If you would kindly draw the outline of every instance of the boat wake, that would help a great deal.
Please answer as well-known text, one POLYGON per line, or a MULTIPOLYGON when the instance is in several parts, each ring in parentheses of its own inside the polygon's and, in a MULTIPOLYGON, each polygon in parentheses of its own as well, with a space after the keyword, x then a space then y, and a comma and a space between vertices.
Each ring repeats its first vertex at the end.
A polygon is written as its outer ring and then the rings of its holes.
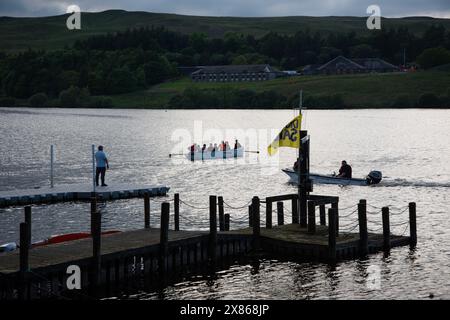
POLYGON ((403 179, 397 179, 389 180, 391 179, 386 179, 381 182, 381 183, 377 185, 373 185, 372 187, 412 187, 433 188, 450 188, 450 182, 444 182, 446 181, 441 182, 425 181, 415 181, 403 179))

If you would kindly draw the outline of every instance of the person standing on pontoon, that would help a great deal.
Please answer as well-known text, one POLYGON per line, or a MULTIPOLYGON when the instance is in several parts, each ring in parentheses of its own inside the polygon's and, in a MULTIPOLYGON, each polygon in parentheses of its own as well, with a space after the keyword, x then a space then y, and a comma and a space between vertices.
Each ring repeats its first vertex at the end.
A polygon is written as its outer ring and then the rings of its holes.
POLYGON ((102 186, 106 187, 105 180, 105 174, 107 169, 109 169, 109 165, 107 157, 104 151, 103 150, 103 146, 99 145, 98 150, 95 154, 96 166, 96 186, 99 186, 99 178, 101 175, 101 186, 102 186))
POLYGON ((349 166, 345 160, 343 160, 342 163, 341 167, 339 170, 339 174, 336 176, 340 178, 351 179, 352 177, 352 169, 350 165, 349 166))

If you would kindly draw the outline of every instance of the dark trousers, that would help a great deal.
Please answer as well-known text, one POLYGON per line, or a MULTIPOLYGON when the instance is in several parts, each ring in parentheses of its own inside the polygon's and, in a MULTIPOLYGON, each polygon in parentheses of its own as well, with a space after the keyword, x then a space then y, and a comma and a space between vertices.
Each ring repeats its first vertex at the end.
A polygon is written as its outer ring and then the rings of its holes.
POLYGON ((96 184, 98 187, 99 183, 99 177, 101 174, 101 181, 103 186, 105 183, 105 179, 106 167, 97 167, 96 170, 96 184))

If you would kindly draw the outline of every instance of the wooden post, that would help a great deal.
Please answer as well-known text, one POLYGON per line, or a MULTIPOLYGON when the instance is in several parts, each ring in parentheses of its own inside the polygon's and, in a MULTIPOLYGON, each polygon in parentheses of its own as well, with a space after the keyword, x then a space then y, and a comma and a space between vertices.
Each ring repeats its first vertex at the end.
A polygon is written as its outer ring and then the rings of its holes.
POLYGON ((92 196, 91 199, 91 204, 90 208, 91 214, 91 237, 94 233, 93 227, 94 225, 94 217, 97 210, 97 200, 95 196, 92 196))
POLYGON ((360 199, 360 203, 358 205, 358 216, 359 228, 360 240, 359 247, 360 255, 364 256, 367 255, 368 251, 368 236, 367 221, 366 202, 361 200, 360 199))
POLYGON ((209 235, 208 254, 209 259, 211 262, 215 262, 216 258, 217 238, 217 197, 212 195, 211 194, 209 198, 210 218, 210 231, 209 235))
POLYGON ((248 211, 249 215, 249 227, 251 228, 253 224, 252 211, 252 207, 253 206, 249 205, 249 213, 248 211))
POLYGON ((410 204, 409 202, 409 214, 410 234, 410 243, 412 247, 416 246, 417 242, 417 236, 416 217, 416 204, 415 202, 411 202, 410 204))
POLYGON ((282 225, 284 225, 284 203, 280 201, 281 202, 277 202, 277 222, 279 226, 282 225))
POLYGON ((266 200, 266 227, 267 229, 271 229, 272 227, 272 202, 266 200))
POLYGON ((328 238, 328 256, 330 261, 335 261, 336 259, 336 235, 337 237, 336 230, 336 222, 337 210, 331 207, 328 211, 328 215, 329 225, 328 229, 329 233, 328 238))
POLYGON ((320 225, 325 226, 326 224, 326 212, 325 205, 321 205, 319 206, 320 214, 320 225))
POLYGON ((340 236, 339 235, 339 216, 338 201, 337 201, 333 203, 332 204, 332 208, 336 210, 335 216, 336 230, 336 237, 340 236))
POLYGON ((224 205, 223 198, 224 197, 220 196, 218 198, 219 219, 219 229, 220 231, 224 231, 225 230, 224 221, 224 205))
POLYGON ((29 246, 28 227, 27 223, 20 223, 20 253, 19 251, 20 257, 20 267, 19 271, 20 277, 19 282, 19 299, 21 300, 25 299, 26 285, 26 276, 29 269, 29 246))
POLYGON ((161 205, 160 231, 160 249, 159 254, 158 267, 160 275, 165 276, 167 269, 168 247, 169 220, 170 214, 170 204, 167 202, 163 202, 161 205))
POLYGON ((224 223, 225 231, 230 231, 230 216, 229 214, 225 214, 224 217, 224 221, 225 219, 224 223))
POLYGON ((308 211, 308 233, 310 234, 314 234, 316 230, 315 213, 315 207, 316 205, 314 201, 308 201, 307 205, 308 211))
MULTIPOLYGON (((301 227, 307 227, 307 192, 305 186, 305 182, 309 173, 308 170, 308 166, 309 156, 307 148, 304 144, 300 142, 301 147, 299 151, 299 156, 302 161, 299 161, 299 182, 298 195, 300 211, 300 223, 301 227)), ((300 134, 300 140, 307 136, 307 131, 301 129, 300 134)))
POLYGON ((25 223, 27 224, 28 230, 27 230, 29 242, 28 244, 31 249, 31 231, 32 225, 31 210, 31 206, 27 206, 24 208, 25 216, 25 223))
POLYGON ((383 246, 385 251, 389 251, 390 249, 390 229, 389 212, 389 208, 387 207, 383 207, 382 210, 382 214, 383 234, 383 246))
POLYGON ((150 204, 149 195, 146 191, 144 194, 144 224, 146 229, 149 229, 150 227, 150 204))
POLYGON ((291 205, 292 215, 292 224, 299 224, 299 220, 298 203, 298 197, 296 196, 295 195, 292 199, 291 205))
POLYGON ((255 250, 259 250, 260 248, 260 200, 259 198, 255 196, 252 200, 252 209, 253 215, 252 213, 253 221, 253 249, 255 250))
POLYGON ((179 231, 180 230, 179 223, 179 214, 180 214, 179 210, 180 200, 179 195, 180 194, 176 193, 174 195, 174 227, 175 231, 179 231))
POLYGON ((92 235, 91 233, 92 239, 92 244, 93 248, 92 257, 92 270, 91 279, 92 283, 91 283, 93 291, 95 292, 99 284, 101 275, 101 212, 96 210, 91 212, 91 218, 92 226, 91 224, 92 235))

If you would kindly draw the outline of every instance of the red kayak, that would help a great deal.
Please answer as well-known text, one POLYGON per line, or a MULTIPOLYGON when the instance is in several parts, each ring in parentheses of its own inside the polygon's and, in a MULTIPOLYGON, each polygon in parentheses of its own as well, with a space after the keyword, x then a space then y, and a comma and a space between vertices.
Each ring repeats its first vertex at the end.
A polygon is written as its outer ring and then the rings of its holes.
MULTIPOLYGON (((72 233, 60 235, 51 236, 51 237, 45 240, 37 242, 32 244, 33 247, 45 246, 46 245, 61 243, 71 241, 83 239, 91 237, 91 233, 84 232, 80 232, 78 233, 72 233)), ((101 235, 107 235, 122 232, 117 230, 116 230, 112 230, 110 231, 106 231, 101 233, 101 235)))

